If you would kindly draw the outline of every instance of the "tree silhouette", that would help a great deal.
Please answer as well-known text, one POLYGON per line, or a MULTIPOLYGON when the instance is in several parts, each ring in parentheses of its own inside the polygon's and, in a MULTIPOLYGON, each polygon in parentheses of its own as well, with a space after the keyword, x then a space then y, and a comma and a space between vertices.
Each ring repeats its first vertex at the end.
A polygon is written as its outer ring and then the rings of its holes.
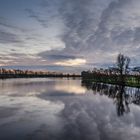
POLYGON ((130 62, 130 58, 126 56, 122 55, 124 54, 119 54, 117 58, 117 67, 119 74, 119 82, 122 84, 126 83, 125 82, 124 76, 128 73, 128 70, 130 62))

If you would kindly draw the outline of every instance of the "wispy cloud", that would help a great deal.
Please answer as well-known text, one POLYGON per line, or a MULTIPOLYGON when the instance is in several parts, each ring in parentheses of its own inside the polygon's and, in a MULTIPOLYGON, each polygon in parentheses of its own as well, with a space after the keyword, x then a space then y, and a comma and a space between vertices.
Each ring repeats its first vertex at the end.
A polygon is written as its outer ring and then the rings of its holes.
MULTIPOLYGON (((75 69, 81 66, 88 68, 96 66, 107 66, 115 63, 115 59, 119 52, 129 55, 132 59, 135 58, 134 64, 140 65, 140 63, 136 60, 140 59, 139 53, 140 49, 140 12, 139 8, 140 2, 139 0, 90 0, 51 0, 36 0, 32 3, 26 2, 21 6, 19 5, 18 9, 12 7, 11 13, 9 12, 5 15, 1 13, 4 13, 0 7, 0 51, 6 54, 11 56, 12 53, 19 54, 23 53, 25 55, 21 57, 17 55, 20 60, 12 60, 18 65, 22 64, 28 65, 34 63, 32 62, 39 63, 41 65, 50 65, 62 67, 63 66, 71 66, 71 68, 75 69), (6 45, 5 51, 3 47, 6 45), (28 58, 31 61, 27 61, 28 58)), ((4 9, 5 13, 7 13, 8 9, 4 9)), ((15 0, 18 4, 19 1, 15 0)))
POLYGON ((47 19, 41 17, 41 14, 36 12, 31 9, 27 9, 26 7, 25 11, 29 14, 29 17, 34 19, 38 22, 45 28, 49 27, 48 26, 48 23, 47 19))
POLYGON ((15 35, 17 34, 12 33, 2 30, 0 30, 0 43, 4 44, 9 43, 18 43, 22 42, 23 43, 19 37, 20 36, 15 35))

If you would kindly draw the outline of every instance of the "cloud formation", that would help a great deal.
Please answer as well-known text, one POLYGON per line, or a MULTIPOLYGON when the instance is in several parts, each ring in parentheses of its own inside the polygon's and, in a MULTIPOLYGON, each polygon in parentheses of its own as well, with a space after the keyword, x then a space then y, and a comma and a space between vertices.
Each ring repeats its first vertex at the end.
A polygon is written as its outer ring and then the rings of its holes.
POLYGON ((47 22, 47 21, 48 20, 44 19, 41 18, 39 13, 35 13, 32 9, 25 9, 25 10, 29 15, 29 17, 34 19, 40 23, 44 28, 47 28, 48 27, 47 22))
MULTIPOLYGON (((96 91, 88 90, 81 86, 81 80, 70 80, 62 79, 60 82, 60 79, 24 79, 20 80, 14 79, 11 81, 3 80, 3 84, 0 84, 1 89, 0 96, 5 98, 0 98, 1 107, 0 108, 1 116, 0 114, 0 118, 1 131, 4 133, 0 133, 0 138, 5 139, 13 139, 22 137, 26 139, 43 140, 49 139, 50 140, 114 140, 135 140, 139 139, 140 135, 140 107, 134 104, 130 104, 130 108, 131 112, 123 115, 125 116, 117 117, 116 106, 113 99, 96 91), (9 99, 13 100, 10 103, 9 99)), ((135 92, 135 89, 131 89, 130 94, 135 92)))
MULTIPOLYGON (((87 62, 83 65, 88 68, 91 68, 92 63, 94 68, 94 66, 108 66, 114 63, 117 56, 120 52, 130 56, 132 60, 133 65, 140 65, 138 61, 140 57, 139 55, 140 45, 139 37, 140 33, 140 19, 139 0, 87 0, 89 1, 81 0, 38 0, 40 1, 35 0, 32 4, 29 2, 25 2, 21 7, 20 5, 18 9, 14 8, 19 11, 19 15, 13 16, 15 12, 14 10, 10 13, 12 16, 0 14, 1 19, 0 24, 0 50, 3 51, 2 44, 8 44, 8 48, 11 50, 16 50, 16 53, 23 53, 28 55, 34 55, 40 64, 46 61, 48 65, 56 65, 61 62, 61 66, 70 60, 83 59, 87 62), (40 61, 42 58, 42 62, 40 61)), ((11 53, 8 50, 7 55, 11 53)), ((16 4, 20 4, 18 0, 17 2, 16 4)), ((9 5, 12 2, 8 1, 9 5)), ((32 60, 29 62, 32 63, 32 60)))

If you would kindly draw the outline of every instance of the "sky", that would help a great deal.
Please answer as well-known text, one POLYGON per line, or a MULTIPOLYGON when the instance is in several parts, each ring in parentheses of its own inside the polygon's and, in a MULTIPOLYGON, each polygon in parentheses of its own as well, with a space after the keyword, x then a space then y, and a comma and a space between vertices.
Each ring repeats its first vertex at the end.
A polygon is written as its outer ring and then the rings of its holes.
POLYGON ((0 0, 0 66, 10 68, 42 69, 55 71, 72 72, 78 72, 84 70, 91 69, 94 67, 107 67, 115 64, 117 55, 120 53, 130 57, 131 61, 131 66, 140 66, 140 28, 140 0, 0 0))

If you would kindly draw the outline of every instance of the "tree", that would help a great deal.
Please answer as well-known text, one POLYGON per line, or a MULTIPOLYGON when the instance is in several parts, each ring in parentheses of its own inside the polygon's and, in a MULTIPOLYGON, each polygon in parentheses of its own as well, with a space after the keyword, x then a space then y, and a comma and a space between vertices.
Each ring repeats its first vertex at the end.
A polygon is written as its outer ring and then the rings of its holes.
POLYGON ((119 83, 120 82, 122 83, 126 82, 124 81, 124 77, 128 72, 128 70, 130 62, 130 58, 126 56, 122 55, 124 54, 119 54, 117 58, 117 68, 119 73, 120 79, 119 83))

